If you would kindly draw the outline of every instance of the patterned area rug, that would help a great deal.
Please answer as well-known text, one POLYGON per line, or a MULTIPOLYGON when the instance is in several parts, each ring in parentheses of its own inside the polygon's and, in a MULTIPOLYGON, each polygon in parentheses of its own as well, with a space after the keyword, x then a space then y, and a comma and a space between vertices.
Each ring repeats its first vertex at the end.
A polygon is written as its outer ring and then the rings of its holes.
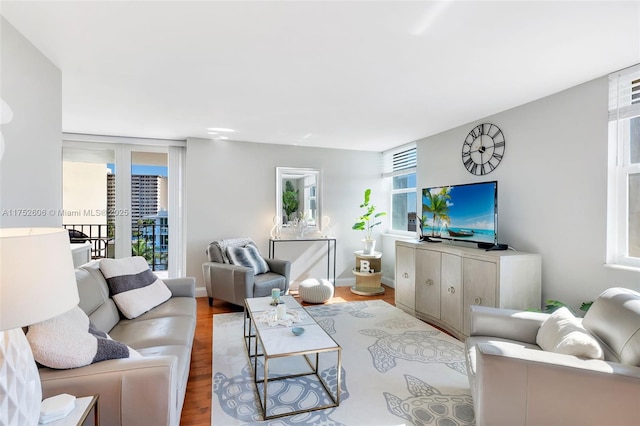
MULTIPOLYGON (((437 425, 473 425, 475 420, 472 400, 465 368, 462 343, 381 300, 306 307, 307 311, 342 347, 342 389, 340 406, 323 410, 263 421, 243 343, 243 313, 219 314, 214 316, 212 425, 343 425, 347 426, 437 425)), ((326 398, 315 383, 306 377, 299 377, 269 383, 270 403, 276 401, 284 412, 312 404, 325 402, 326 398)), ((322 374, 330 384, 336 372, 335 365, 328 365, 322 374)), ((329 357, 334 364, 336 357, 329 357)))

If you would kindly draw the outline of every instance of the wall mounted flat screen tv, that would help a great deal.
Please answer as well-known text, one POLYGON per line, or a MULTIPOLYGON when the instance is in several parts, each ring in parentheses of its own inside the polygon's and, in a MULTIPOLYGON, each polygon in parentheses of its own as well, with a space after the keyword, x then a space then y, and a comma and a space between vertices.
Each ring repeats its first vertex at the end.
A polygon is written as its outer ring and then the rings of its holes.
POLYGON ((424 237, 479 243, 497 244, 497 200, 498 190, 497 181, 426 188, 422 189, 422 233, 424 237))

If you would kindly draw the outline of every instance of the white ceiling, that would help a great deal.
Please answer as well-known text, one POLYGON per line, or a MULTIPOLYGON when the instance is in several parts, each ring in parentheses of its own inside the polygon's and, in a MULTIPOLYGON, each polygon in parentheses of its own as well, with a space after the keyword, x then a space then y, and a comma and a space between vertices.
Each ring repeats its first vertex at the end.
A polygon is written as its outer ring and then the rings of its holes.
POLYGON ((227 1, 33 2, 1 0, 0 13, 63 71, 63 130, 67 132, 169 139, 208 138, 207 127, 235 128, 229 139, 258 142, 380 151, 410 142, 551 94, 640 62, 640 1, 534 1, 441 1, 227 1))

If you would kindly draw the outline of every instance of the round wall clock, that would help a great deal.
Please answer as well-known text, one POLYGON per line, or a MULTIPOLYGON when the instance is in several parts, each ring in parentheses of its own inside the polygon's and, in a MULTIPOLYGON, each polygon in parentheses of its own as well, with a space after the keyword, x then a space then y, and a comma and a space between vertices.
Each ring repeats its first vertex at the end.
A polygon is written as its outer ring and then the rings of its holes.
POLYGON ((484 175, 493 171, 500 163, 504 155, 505 149, 505 138, 501 130, 496 125, 488 123, 483 123, 473 128, 466 137, 462 149, 462 161, 466 169, 471 173, 475 175, 484 175))

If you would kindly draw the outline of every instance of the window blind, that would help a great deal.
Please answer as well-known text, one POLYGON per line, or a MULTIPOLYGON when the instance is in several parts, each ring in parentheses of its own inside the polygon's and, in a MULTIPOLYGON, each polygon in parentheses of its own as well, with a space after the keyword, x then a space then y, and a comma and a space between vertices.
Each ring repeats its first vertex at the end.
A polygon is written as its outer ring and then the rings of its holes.
POLYGON ((633 66, 609 75, 609 121, 621 120, 640 116, 640 64, 633 66))
POLYGON ((388 177, 402 174, 415 173, 417 165, 417 155, 415 142, 390 150, 383 152, 383 176, 388 177))

